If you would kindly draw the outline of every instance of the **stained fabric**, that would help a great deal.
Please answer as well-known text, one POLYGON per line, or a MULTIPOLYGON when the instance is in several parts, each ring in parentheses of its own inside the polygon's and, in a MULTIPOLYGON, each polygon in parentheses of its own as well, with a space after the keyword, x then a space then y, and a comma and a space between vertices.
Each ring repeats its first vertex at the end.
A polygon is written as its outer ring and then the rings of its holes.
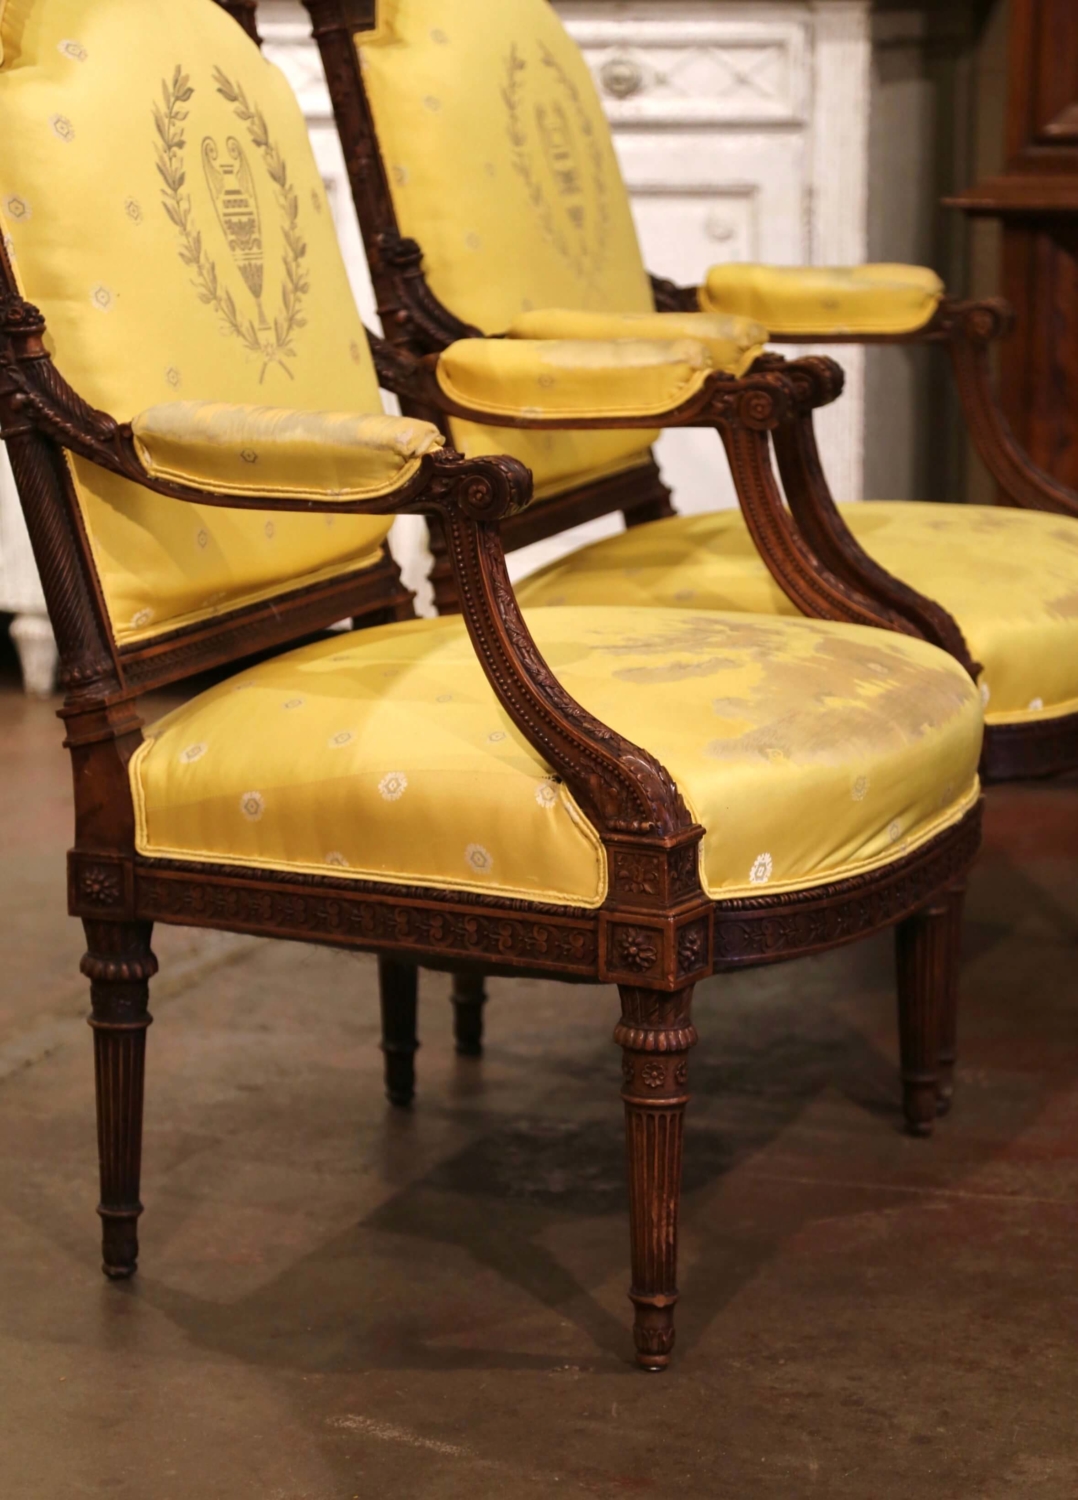
MULTIPOLYGON (((885 569, 944 606, 959 623, 972 655, 984 667, 979 680, 989 725, 1036 720, 1078 711, 1078 521, 1052 514, 987 507, 909 502, 861 502, 839 506, 843 517, 860 544, 885 569)), ((751 611, 760 614, 796 614, 757 553, 739 510, 725 510, 701 515, 679 516, 638 527, 575 552, 517 583, 518 598, 527 606, 588 603, 751 611)))
MULTIPOLYGON (((198 696, 153 726, 129 767, 138 815, 137 847, 143 854, 470 890, 594 907, 606 898, 606 860, 597 836, 566 789, 500 709, 459 619, 443 618, 359 631, 265 662, 198 696)), ((982 718, 976 688, 951 658, 924 643, 864 628, 678 610, 592 607, 532 609, 527 620, 557 679, 586 709, 664 762, 705 830, 700 874, 713 897, 802 888, 887 865, 961 817, 976 797, 982 718)))

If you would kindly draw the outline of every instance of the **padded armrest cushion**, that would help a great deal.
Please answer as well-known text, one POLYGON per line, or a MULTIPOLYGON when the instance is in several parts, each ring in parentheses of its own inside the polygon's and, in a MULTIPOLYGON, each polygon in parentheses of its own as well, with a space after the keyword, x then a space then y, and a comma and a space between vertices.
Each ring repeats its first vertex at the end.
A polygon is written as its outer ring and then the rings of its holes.
POLYGON ((765 328, 752 319, 720 313, 608 313, 555 308, 527 312, 517 317, 506 332, 511 339, 580 340, 649 339, 666 341, 690 338, 703 343, 709 350, 714 368, 741 377, 764 350, 769 336, 765 328))
POLYGON ((164 403, 141 412, 132 422, 137 454, 150 477, 236 495, 351 500, 376 497, 401 486, 415 472, 423 456, 443 446, 445 439, 431 423, 388 415, 301 411, 201 401, 164 403))
POLYGON ((446 395, 476 413, 548 421, 553 425, 564 418, 655 418, 678 407, 698 391, 714 368, 709 350, 701 341, 686 339, 669 342, 624 339, 607 341, 498 339, 463 339, 446 348, 437 365, 437 381, 446 395))
POLYGON ((817 334, 894 335, 913 333, 925 326, 932 318, 946 289, 938 276, 926 267, 895 264, 870 264, 854 267, 789 267, 735 263, 713 266, 698 294, 700 305, 707 312, 722 312, 760 320, 770 329, 772 338, 780 342, 784 333, 801 336, 817 334))

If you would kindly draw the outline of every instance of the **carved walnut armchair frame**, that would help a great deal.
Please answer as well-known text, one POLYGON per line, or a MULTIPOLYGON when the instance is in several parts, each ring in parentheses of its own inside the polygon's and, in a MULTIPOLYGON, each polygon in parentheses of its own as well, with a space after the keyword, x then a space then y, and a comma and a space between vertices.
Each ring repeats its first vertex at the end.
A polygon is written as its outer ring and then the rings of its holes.
MULTIPOLYGON (((833 502, 815 441, 813 411, 841 395, 844 374, 834 361, 814 356, 790 362, 768 353, 753 366, 752 377, 783 373, 787 392, 782 402, 757 394, 757 429, 720 427, 748 530, 776 582, 803 613, 813 617, 876 625, 917 635, 948 651, 976 678, 978 671, 958 625, 945 609, 886 572, 859 546, 833 502), (769 430, 789 508, 783 506, 766 450, 769 430)), ((449 401, 433 376, 438 354, 457 339, 483 335, 443 305, 425 280, 421 245, 401 236, 353 38, 375 24, 376 0, 303 0, 321 53, 385 338, 369 335, 381 384, 400 398, 403 411, 437 422, 440 414, 459 415, 494 427, 500 420, 449 401)), ((975 435, 986 433, 984 456, 995 454, 997 478, 1005 475, 1023 504, 1035 504, 1035 495, 1016 484, 1030 466, 1010 435, 991 393, 987 345, 1004 330, 1003 305, 945 302, 921 337, 948 344, 975 435)), ((674 515, 669 492, 653 463, 566 491, 502 523, 502 542, 508 552, 612 511, 621 511, 628 527, 674 515)), ((1057 774, 1078 765, 1078 715, 1048 722, 991 727, 986 733, 981 770, 984 782, 1057 774)), ((387 1092, 392 1101, 405 1105, 413 1099, 416 1034, 416 973, 405 967, 396 971, 383 999, 387 1092)), ((481 1054, 485 992, 482 971, 456 969, 453 984, 456 1047, 464 1056, 481 1054)), ((437 517, 428 520, 433 561, 431 580, 439 613, 459 608, 452 566, 437 517)), ((656 309, 698 311, 695 292, 652 276, 656 309)), ((957 1045, 952 1017, 941 1039, 941 1108, 950 1102, 957 1045)), ((217 0, 258 43, 258 0, 217 0)), ((501 419, 501 426, 542 426, 524 419, 501 419)))
MULTIPOLYGON (((753 376, 784 370, 793 398, 768 420, 789 511, 771 482, 769 465, 736 452, 723 432, 741 508, 757 549, 784 594, 806 615, 908 630, 944 648, 975 677, 980 668, 972 659, 958 625, 945 609, 886 572, 856 542, 833 501, 816 445, 812 411, 841 395, 843 375, 835 362, 816 356, 789 362, 769 353, 754 365, 753 376)), ((437 422, 440 414, 458 415, 491 426, 542 426, 524 418, 502 419, 450 402, 430 374, 431 360, 457 339, 484 336, 442 304, 424 279, 422 246, 401 236, 354 41, 355 33, 374 26, 376 0, 303 0, 322 57, 385 338, 372 340, 381 384, 400 397, 404 411, 437 422), (415 369, 426 358, 428 370, 415 369)), ((1009 312, 1002 301, 960 302, 945 298, 929 325, 916 334, 861 342, 927 342, 947 345, 972 431, 987 464, 1014 504, 1078 515, 1078 497, 1035 468, 1017 445, 993 396, 989 367, 989 346, 1009 328, 1009 312)), ((549 498, 503 526, 503 544, 512 550, 619 509, 629 527, 675 514, 669 493, 653 462, 549 498)), ((1078 714, 1029 723, 988 727, 981 775, 988 782, 1053 775, 1078 766, 1078 714)), ((430 528, 435 602, 440 613, 458 608, 450 562, 435 519, 430 528)), ((695 291, 651 277, 658 311, 698 310, 695 291)), ((218 0, 257 42, 257 0, 218 0)), ((775 341, 808 342, 806 338, 771 329, 775 341)), ((846 335, 812 342, 851 342, 846 335)), ((606 428, 628 425, 608 418, 606 428)), ((561 421, 564 428, 590 424, 561 421)))
MULTIPOLYGON (((702 835, 663 765, 580 708, 553 677, 528 632, 507 575, 500 527, 525 511, 531 491, 529 472, 511 458, 466 459, 446 449, 425 456, 412 479, 378 500, 340 501, 237 496, 150 477, 138 459, 130 426, 88 405, 64 380, 45 349, 43 316, 20 297, 0 249, 0 431, 9 451, 61 656, 64 720, 74 777, 75 842, 69 856, 69 911, 84 922, 88 948, 80 967, 90 981, 96 1072, 104 1271, 111 1278, 129 1277, 137 1262, 144 1061, 154 921, 295 939, 379 954, 384 1002, 399 1017, 417 965, 617 984, 623 1009, 614 1040, 622 1049, 629 1164, 632 1276, 637 1361, 662 1369, 671 1355, 676 1287, 676 1230, 694 983, 711 974, 814 952, 896 924, 900 1031, 905 1109, 912 1130, 927 1135, 937 1110, 941 1035, 953 1026, 962 881, 979 841, 980 810, 885 869, 800 893, 714 901, 701 887, 697 852, 702 835), (439 517, 467 631, 493 691, 525 739, 563 779, 600 836, 610 872, 610 894, 598 911, 436 889, 145 857, 137 853, 128 763, 141 741, 140 694, 299 640, 351 613, 358 627, 409 617, 412 603, 390 558, 340 579, 287 593, 145 643, 122 647, 113 635, 67 462, 67 451, 176 501, 231 507, 376 514, 416 512, 439 517)), ((714 373, 681 418, 720 427, 745 462, 765 462, 767 431, 784 402, 785 378, 767 372, 742 383, 714 373)), ((855 614, 862 608, 852 590, 827 583, 855 614)))

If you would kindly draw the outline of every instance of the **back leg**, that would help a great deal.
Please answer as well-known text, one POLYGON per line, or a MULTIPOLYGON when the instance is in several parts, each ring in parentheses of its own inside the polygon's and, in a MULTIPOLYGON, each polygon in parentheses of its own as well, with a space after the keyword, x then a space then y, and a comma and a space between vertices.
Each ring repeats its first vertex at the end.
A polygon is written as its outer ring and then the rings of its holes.
POLYGON ((950 960, 946 971, 947 981, 942 1000, 940 1027, 939 1071, 937 1085, 937 1110, 940 1115, 948 1113, 953 1101, 955 1072, 957 1056, 957 1026, 958 988, 961 953, 961 939, 965 892, 965 882, 958 882, 947 891, 950 960))
POLYGON ((453 975, 452 1001, 454 1006, 454 1030, 456 1050, 459 1055, 477 1057, 483 1054, 483 1008, 487 999, 483 974, 459 971, 453 975))
POLYGON ((378 959, 382 1028, 382 1048, 385 1059, 386 1096, 395 1106, 406 1107, 411 1104, 415 1091, 415 1055, 419 1045, 417 1038, 417 1006, 418 970, 415 964, 392 956, 381 954, 378 959))

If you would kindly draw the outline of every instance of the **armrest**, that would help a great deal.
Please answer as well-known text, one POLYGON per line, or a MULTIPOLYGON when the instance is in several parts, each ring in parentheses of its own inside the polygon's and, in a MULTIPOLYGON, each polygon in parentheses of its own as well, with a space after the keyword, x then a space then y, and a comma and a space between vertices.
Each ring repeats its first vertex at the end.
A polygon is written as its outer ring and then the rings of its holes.
POLYGON ((444 447, 445 440, 432 424, 414 419, 376 414, 317 412, 196 401, 159 404, 136 416, 131 423, 135 451, 148 477, 187 486, 208 488, 224 494, 318 500, 359 500, 380 496, 407 483, 416 472, 423 456, 444 447))
POLYGON ((708 347, 698 340, 601 340, 467 339, 453 344, 438 358, 435 372, 438 388, 459 414, 477 419, 490 418, 522 425, 594 424, 631 425, 635 422, 654 426, 658 418, 676 411, 700 392, 715 370, 708 347))
POLYGON ((767 344, 769 335, 765 328, 751 319, 719 313, 695 312, 614 313, 555 308, 533 311, 520 315, 507 329, 509 339, 566 340, 608 340, 643 339, 665 341, 693 339, 703 343, 710 353, 714 368, 739 377, 746 373, 767 344))
POLYGON ((861 337, 899 337, 918 333, 931 322, 945 293, 943 283, 934 272, 924 267, 893 264, 871 264, 855 267, 791 267, 735 263, 711 267, 698 294, 699 307, 709 312, 722 312, 757 319, 770 329, 773 341, 847 335, 854 341, 861 337))

